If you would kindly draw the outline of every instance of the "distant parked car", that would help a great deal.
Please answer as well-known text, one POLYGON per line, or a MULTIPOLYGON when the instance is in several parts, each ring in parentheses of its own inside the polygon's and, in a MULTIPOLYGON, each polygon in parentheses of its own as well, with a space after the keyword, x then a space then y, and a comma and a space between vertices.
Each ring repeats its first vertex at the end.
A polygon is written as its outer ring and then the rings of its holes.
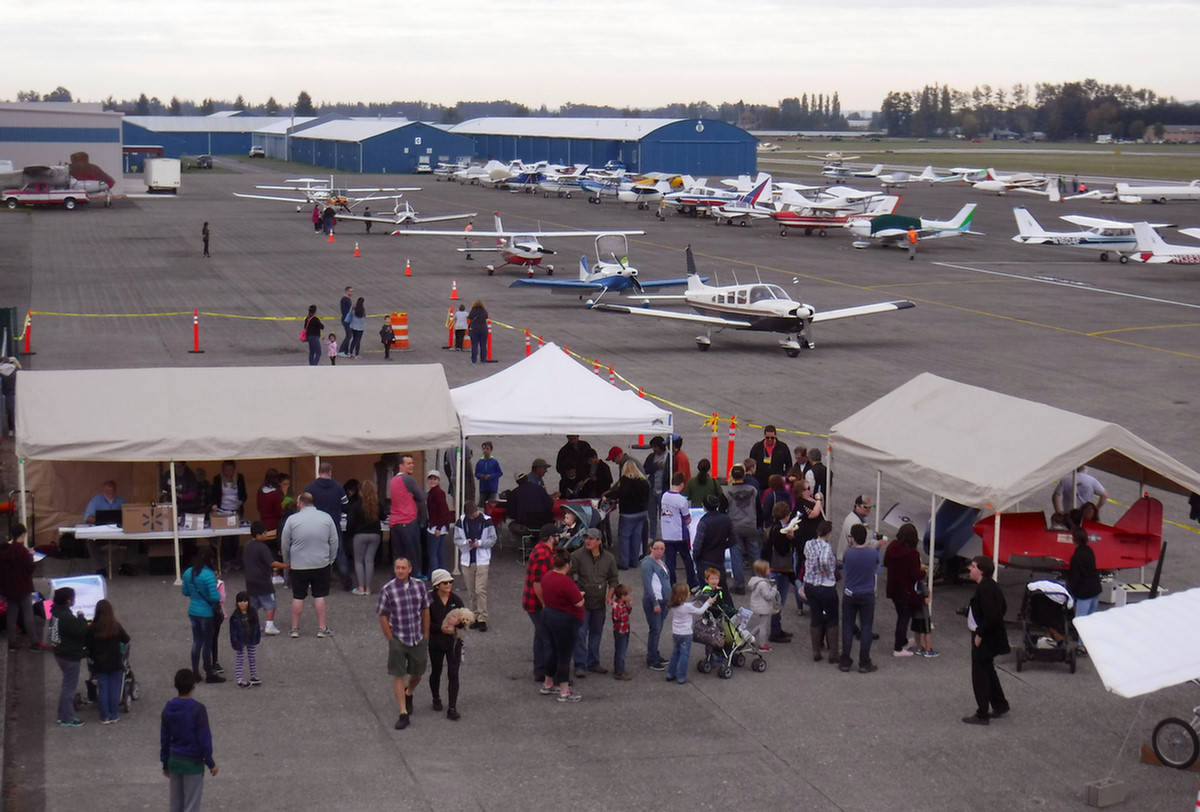
POLYGON ((248 157, 253 158, 265 158, 265 149, 261 146, 251 146, 248 153, 248 157))
POLYGON ((196 158, 195 168, 200 169, 213 169, 213 160, 211 155, 201 155, 196 158))

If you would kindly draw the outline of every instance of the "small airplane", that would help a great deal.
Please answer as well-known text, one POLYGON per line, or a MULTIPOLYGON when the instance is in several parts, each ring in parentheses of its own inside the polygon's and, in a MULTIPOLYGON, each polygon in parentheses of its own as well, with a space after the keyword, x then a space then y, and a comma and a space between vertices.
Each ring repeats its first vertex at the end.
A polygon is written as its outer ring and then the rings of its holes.
POLYGON ((952 219, 946 221, 889 214, 872 217, 851 218, 845 225, 857 239, 852 245, 857 248, 866 248, 874 241, 882 245, 893 245, 904 248, 910 228, 916 231, 918 240, 923 240, 959 236, 966 234, 982 236, 980 232, 971 231, 969 227, 973 219, 977 204, 969 203, 964 205, 952 219))
POLYGON ((808 158, 822 161, 827 164, 839 164, 846 161, 859 159, 862 156, 856 155, 844 155, 840 152, 836 151, 830 151, 821 156, 813 155, 807 155, 808 158))
POLYGON ((595 238, 596 261, 594 266, 589 266, 586 255, 580 257, 579 280, 521 278, 514 281, 509 287, 532 287, 548 289, 553 293, 577 294, 581 298, 587 294, 595 294, 598 298, 608 292, 622 294, 632 290, 642 294, 649 289, 686 285, 688 280, 684 278, 648 281, 639 280, 639 271, 628 264, 628 239, 622 234, 601 234, 595 238))
POLYGON ((781 150, 781 146, 768 142, 762 142, 758 144, 757 149, 760 152, 777 152, 781 150))
POLYGON ((545 267, 549 276, 553 274, 554 266, 550 264, 542 265, 544 258, 556 252, 542 245, 540 239, 544 237, 596 237, 602 235, 640 236, 645 234, 644 230, 570 231, 510 231, 503 228, 499 211, 494 213, 495 230, 488 232, 473 231, 470 225, 462 231, 403 229, 393 233, 398 236, 419 236, 462 237, 466 243, 466 247, 455 249, 460 253, 466 253, 466 260, 471 260, 473 252, 495 252, 500 254, 505 262, 486 265, 487 275, 493 275, 496 268, 511 265, 528 268, 528 276, 533 276, 535 267, 545 267), (496 247, 479 247, 473 244, 472 237, 492 237, 496 239, 496 247))
POLYGON ((862 170, 856 170, 850 167, 839 164, 830 164, 823 167, 821 175, 833 179, 866 178, 878 178, 883 172, 884 164, 877 164, 870 169, 862 170))
POLYGON ((982 168, 966 167, 953 167, 948 170, 949 174, 942 176, 936 176, 929 182, 934 183, 949 183, 953 182, 964 183, 973 183, 987 179, 988 170, 982 168))
POLYGON ((768 174, 757 186, 734 200, 711 208, 710 214, 718 225, 723 222, 728 225, 732 225, 736 222, 742 226, 747 226, 752 219, 766 219, 772 217, 775 210, 771 200, 771 178, 768 174))
POLYGON ((973 188, 982 192, 990 192, 1001 196, 1008 190, 1033 188, 1046 185, 1048 181, 1044 176, 1036 176, 1029 173, 1012 173, 1007 175, 999 173, 994 169, 988 168, 985 177, 972 183, 973 188))
POLYGON ((815 231, 822 237, 826 236, 828 228, 842 228, 851 218, 872 217, 893 213, 901 198, 896 195, 874 195, 868 198, 853 200, 842 198, 811 200, 800 195, 785 193, 772 217, 780 227, 780 236, 787 236, 789 229, 803 229, 805 237, 815 231))
MULTIPOLYGON (((1133 223, 1097 218, 1081 215, 1066 215, 1059 219, 1083 227, 1083 231, 1059 232, 1046 231, 1024 207, 1014 207, 1013 212, 1020 232, 1012 237, 1013 241, 1028 245, 1063 245, 1100 251, 1100 261, 1107 261, 1111 254, 1116 254, 1120 263, 1126 264, 1139 247, 1133 223)), ((1151 224, 1152 228, 1166 227, 1170 224, 1151 224)))
POLYGON ((930 165, 917 175, 902 171, 878 174, 874 176, 880 183, 885 192, 890 188, 899 188, 911 183, 923 182, 934 183, 940 180, 930 165))
POLYGON ((449 180, 457 172, 467 169, 469 165, 466 161, 459 161, 455 162, 438 162, 432 173, 435 177, 436 182, 444 178, 449 180))
MULTIPOLYGON (((1200 264, 1200 245, 1193 246, 1169 244, 1154 230, 1155 225, 1144 222, 1133 223, 1133 228, 1136 239, 1136 249, 1129 257, 1138 262, 1150 264, 1200 264)), ((1200 239, 1200 228, 1179 229, 1182 234, 1200 239)))
POLYGON ((815 323, 916 307, 913 302, 905 300, 889 301, 819 312, 812 306, 794 300, 778 285, 760 282, 710 287, 697 274, 693 253, 689 244, 686 251, 687 289, 683 295, 642 296, 643 306, 637 307, 605 303, 595 300, 588 301, 589 308, 638 316, 697 323, 707 326, 706 334, 695 338, 698 350, 707 351, 711 346, 712 327, 786 334, 778 343, 789 357, 796 357, 802 349, 815 348, 810 335, 811 324, 815 323), (649 307, 652 302, 677 303, 691 307, 692 313, 654 309, 649 307))
MULTIPOLYGON (((1158 559, 1162 544, 1162 503, 1151 497, 1142 495, 1114 525, 1105 525, 1098 522, 1085 522, 1097 569, 1103 571, 1139 568, 1158 559)), ((1000 525, 1000 563, 1037 569, 1066 570, 1075 547, 1070 531, 1050 526, 1043 511, 1020 513, 1003 513, 1000 525)), ((994 555, 995 520, 992 515, 975 522, 974 531, 981 537, 984 555, 994 555)))
POLYGON ((477 212, 441 215, 420 215, 407 200, 403 202, 403 206, 397 201, 392 216, 341 215, 338 219, 344 220, 380 223, 385 225, 398 226, 465 219, 472 219, 477 216, 477 212))
POLYGON ((324 178, 301 178, 287 179, 283 182, 289 185, 259 185, 254 188, 268 191, 273 190, 300 193, 303 197, 292 197, 239 193, 233 193, 235 197, 295 203, 297 213, 310 205, 332 206, 348 213, 358 204, 376 200, 399 200, 402 194, 383 195, 379 193, 390 192, 401 193, 411 191, 419 191, 421 187, 378 187, 338 188, 333 186, 333 178, 331 175, 327 182, 324 178), (365 197, 358 196, 366 193, 365 197))
POLYGON ((1140 200, 1160 203, 1164 203, 1170 200, 1200 200, 1200 178, 1188 184, 1137 185, 1126 183, 1117 183, 1114 188, 1119 200, 1122 197, 1136 198, 1140 200))
MULTIPOLYGON (((681 214, 696 215, 706 212, 713 207, 722 205, 734 201, 748 190, 739 191, 731 189, 724 189, 707 186, 707 178, 694 179, 692 185, 686 185, 682 190, 665 194, 663 199, 670 205, 677 207, 681 214)), ((765 173, 759 176, 759 183, 766 177, 765 173)))

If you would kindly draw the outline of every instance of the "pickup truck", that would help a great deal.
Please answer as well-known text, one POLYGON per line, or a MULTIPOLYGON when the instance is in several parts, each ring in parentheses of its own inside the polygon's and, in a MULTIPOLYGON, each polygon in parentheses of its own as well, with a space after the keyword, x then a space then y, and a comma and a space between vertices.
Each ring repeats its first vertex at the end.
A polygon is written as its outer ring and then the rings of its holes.
POLYGON ((2 194, 3 199, 9 209, 15 209, 20 205, 36 206, 41 205, 63 205, 66 209, 71 210, 78 204, 88 203, 88 197, 86 191, 67 188, 56 188, 47 183, 41 182, 32 182, 19 189, 4 190, 2 194))

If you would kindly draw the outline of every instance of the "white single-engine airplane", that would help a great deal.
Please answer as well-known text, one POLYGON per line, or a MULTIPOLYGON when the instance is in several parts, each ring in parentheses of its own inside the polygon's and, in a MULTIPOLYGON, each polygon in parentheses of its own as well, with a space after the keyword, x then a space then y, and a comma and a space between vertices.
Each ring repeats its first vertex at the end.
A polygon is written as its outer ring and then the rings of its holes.
MULTIPOLYGON (((1200 264, 1200 245, 1179 245, 1166 243, 1154 229, 1154 225, 1144 222, 1137 222, 1133 226, 1137 242, 1137 251, 1130 256, 1135 261, 1151 264, 1200 264)), ((1200 228, 1179 229, 1181 234, 1200 239, 1200 228)))
POLYGON ((779 343, 789 357, 796 357, 802 349, 811 349, 815 346, 811 340, 810 329, 813 323, 916 307, 913 302, 905 300, 882 302, 821 312, 817 312, 814 307, 794 300, 778 285, 760 282, 709 287, 697 274, 692 250, 689 245, 685 255, 688 273, 686 291, 681 295, 645 296, 641 307, 603 303, 595 299, 588 302, 589 308, 639 316, 704 324, 708 329, 705 335, 695 337, 697 348, 706 352, 711 346, 711 331, 713 327, 787 334, 779 343), (653 309, 648 306, 653 302, 684 304, 691 307, 693 313, 653 309))
POLYGON ((1200 179, 1185 184, 1137 185, 1126 183, 1115 183, 1115 191, 1119 200, 1126 198, 1136 198, 1141 201, 1164 203, 1169 200, 1200 200, 1200 179))
POLYGON ((489 276, 499 267, 513 265, 527 268, 528 275, 533 276, 535 267, 546 267, 548 275, 553 274, 554 267, 551 263, 542 266, 543 258, 556 252, 542 245, 540 239, 544 237, 596 237, 602 235, 640 236, 645 234, 644 230, 630 230, 546 231, 542 230, 526 231, 511 231, 503 228, 499 212, 494 212, 495 231, 472 231, 471 225, 461 231, 405 229, 394 232, 397 236, 419 236, 462 237, 466 242, 466 247, 455 249, 460 253, 466 254, 466 259, 471 260, 474 252, 495 252, 500 254, 505 262, 485 266, 489 276), (479 247, 473 244, 472 237, 487 237, 496 239, 496 247, 479 247))
POLYGON ((946 221, 892 214, 887 214, 869 218, 852 218, 844 225, 857 239, 852 245, 857 248, 867 248, 872 240, 881 245, 905 247, 910 229, 915 230, 918 240, 924 240, 965 235, 984 236, 979 232, 969 230, 978 204, 969 203, 964 205, 952 219, 946 221))
MULTIPOLYGON (((1046 231, 1024 207, 1014 207, 1014 215, 1020 232, 1012 237, 1013 241, 1028 245, 1062 245, 1099 251, 1100 261, 1106 261, 1115 253, 1123 265, 1139 249, 1133 223, 1103 219, 1081 215, 1067 215, 1059 218, 1065 221, 1084 228, 1083 230, 1071 232, 1046 231)), ((1170 224, 1151 224, 1152 228, 1166 227, 1170 224)))
POLYGON ((263 190, 273 190, 299 193, 303 197, 287 197, 272 195, 233 193, 235 197, 247 199, 257 199, 295 203, 297 212, 302 211, 306 205, 332 206, 347 212, 360 203, 376 200, 398 200, 403 194, 384 195, 380 193, 390 192, 401 193, 411 191, 420 191, 420 187, 379 187, 337 188, 333 186, 333 176, 327 180, 320 178, 303 178, 287 179, 283 182, 289 185, 261 185, 254 187, 263 190), (366 197, 355 196, 365 194, 366 197))
POLYGON ((577 294, 581 299, 586 295, 600 296, 612 292, 620 294, 632 291, 643 294, 646 290, 687 284, 687 278, 646 281, 640 280, 638 270, 628 264, 628 239, 622 234, 601 234, 595 238, 596 261, 594 266, 589 266, 586 255, 580 257, 579 280, 520 278, 511 283, 509 287, 531 287, 549 290, 553 293, 577 294))
POLYGON ((973 188, 982 192, 988 192, 1003 195, 1006 191, 1018 189, 1030 189, 1045 186, 1047 178, 1043 176, 1036 176, 1030 173, 1012 173, 1007 175, 999 173, 994 169, 989 168, 985 178, 972 183, 973 188))
POLYGON ((402 206, 398 200, 391 216, 340 215, 338 220, 346 220, 379 223, 394 226, 405 226, 411 224, 418 224, 465 219, 472 219, 477 216, 477 212, 440 215, 421 215, 414 209, 408 201, 404 201, 402 206))

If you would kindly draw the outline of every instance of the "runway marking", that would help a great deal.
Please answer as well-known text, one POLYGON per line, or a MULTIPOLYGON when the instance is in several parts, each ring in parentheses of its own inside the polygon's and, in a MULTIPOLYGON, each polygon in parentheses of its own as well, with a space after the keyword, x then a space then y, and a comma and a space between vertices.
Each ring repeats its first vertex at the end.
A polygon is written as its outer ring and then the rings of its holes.
POLYGON ((1196 309, 1200 309, 1200 303, 1185 302, 1112 289, 1095 287, 1089 283, 1046 276, 1030 276, 944 262, 934 262, 933 265, 949 268, 1020 280, 1065 287, 1101 294, 1135 299, 1196 309))
POLYGON ((980 279, 982 280, 939 280, 904 282, 891 283, 868 286, 864 289, 877 290, 888 288, 901 288, 925 286, 936 286, 953 285, 957 286, 968 285, 987 285, 1002 284, 1004 280, 1000 280, 980 279))
POLYGON ((1090 336, 1104 336, 1113 333, 1149 330, 1169 329, 1180 327, 1200 327, 1200 322, 1192 322, 1190 323, 1165 324, 1118 328, 1108 330, 1096 331, 1087 334, 1090 336))

